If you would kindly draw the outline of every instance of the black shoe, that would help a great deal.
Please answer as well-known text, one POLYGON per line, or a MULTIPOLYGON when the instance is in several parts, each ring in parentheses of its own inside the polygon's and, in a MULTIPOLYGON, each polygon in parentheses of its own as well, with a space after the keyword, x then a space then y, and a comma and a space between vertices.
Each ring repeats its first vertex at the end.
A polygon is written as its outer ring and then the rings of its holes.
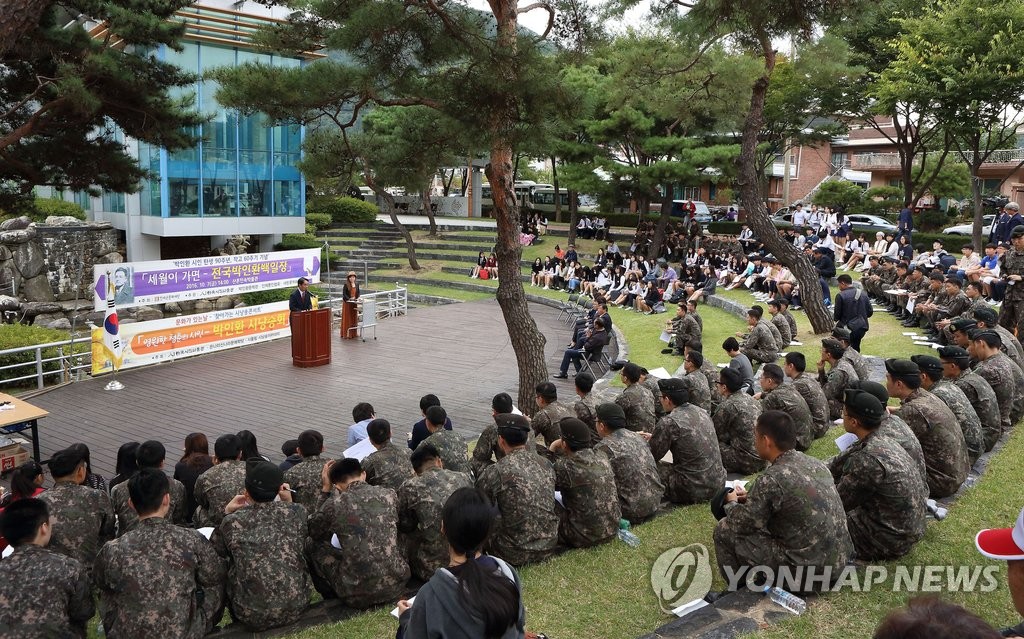
POLYGON ((669 348, 664 348, 666 349, 662 349, 661 352, 663 354, 672 354, 674 350, 675 349, 669 348))
POLYGON ((568 375, 559 373, 554 375, 553 378, 558 379, 568 379, 568 375))
POLYGON ((721 591, 711 591, 704 597, 704 601, 709 604, 713 604, 724 597, 733 593, 727 590, 721 591))

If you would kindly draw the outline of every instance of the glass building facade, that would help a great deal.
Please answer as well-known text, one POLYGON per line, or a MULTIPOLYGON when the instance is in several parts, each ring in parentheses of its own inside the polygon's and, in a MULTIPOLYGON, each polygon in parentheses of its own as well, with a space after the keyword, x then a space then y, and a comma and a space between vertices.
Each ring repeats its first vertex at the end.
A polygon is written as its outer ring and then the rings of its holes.
POLYGON ((298 168, 303 131, 298 125, 266 127, 266 116, 259 114, 244 116, 217 103, 215 96, 217 82, 203 78, 204 71, 256 62, 278 67, 299 67, 302 60, 202 42, 185 41, 181 52, 163 46, 157 53, 159 58, 198 75, 200 79, 188 91, 194 94, 196 107, 204 114, 213 117, 194 132, 201 142, 195 147, 171 153, 164 149, 139 143, 139 163, 153 172, 151 178, 144 182, 141 194, 141 214, 167 218, 251 216, 299 217, 304 212, 304 180, 298 168))

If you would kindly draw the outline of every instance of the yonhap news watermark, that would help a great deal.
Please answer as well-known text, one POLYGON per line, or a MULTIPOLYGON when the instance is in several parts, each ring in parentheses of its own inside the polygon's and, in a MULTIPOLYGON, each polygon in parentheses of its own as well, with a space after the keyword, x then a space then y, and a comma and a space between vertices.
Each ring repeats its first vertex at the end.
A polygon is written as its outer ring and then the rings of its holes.
MULTIPOLYGON (((962 592, 993 592, 1000 583, 1000 565, 898 565, 894 566, 867 564, 863 565, 848 565, 838 569, 816 566, 759 566, 736 568, 724 566, 722 570, 727 590, 734 591, 744 589, 761 592, 770 584, 791 592, 870 592, 874 590, 915 593, 962 592)), ((651 584, 663 610, 670 611, 681 605, 707 595, 712 585, 712 566, 710 552, 702 543, 668 549, 656 559, 651 570, 651 584)))

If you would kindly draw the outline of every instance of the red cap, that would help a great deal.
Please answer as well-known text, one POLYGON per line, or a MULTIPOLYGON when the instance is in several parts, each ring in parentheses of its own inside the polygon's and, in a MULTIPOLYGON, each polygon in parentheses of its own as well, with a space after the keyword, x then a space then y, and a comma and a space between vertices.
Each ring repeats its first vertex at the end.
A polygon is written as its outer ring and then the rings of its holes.
POLYGON ((980 531, 976 536, 975 543, 980 553, 989 558, 1000 560, 1024 560, 1024 510, 1022 510, 1013 528, 989 529, 980 531))

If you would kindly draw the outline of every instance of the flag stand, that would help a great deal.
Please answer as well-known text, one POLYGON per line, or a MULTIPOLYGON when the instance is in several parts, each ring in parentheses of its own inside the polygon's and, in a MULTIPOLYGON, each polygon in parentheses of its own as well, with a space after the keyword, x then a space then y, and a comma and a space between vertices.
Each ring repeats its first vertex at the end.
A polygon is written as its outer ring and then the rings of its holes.
POLYGON ((116 379, 116 368, 113 373, 114 377, 104 388, 105 391, 117 391, 125 389, 125 385, 116 379))

